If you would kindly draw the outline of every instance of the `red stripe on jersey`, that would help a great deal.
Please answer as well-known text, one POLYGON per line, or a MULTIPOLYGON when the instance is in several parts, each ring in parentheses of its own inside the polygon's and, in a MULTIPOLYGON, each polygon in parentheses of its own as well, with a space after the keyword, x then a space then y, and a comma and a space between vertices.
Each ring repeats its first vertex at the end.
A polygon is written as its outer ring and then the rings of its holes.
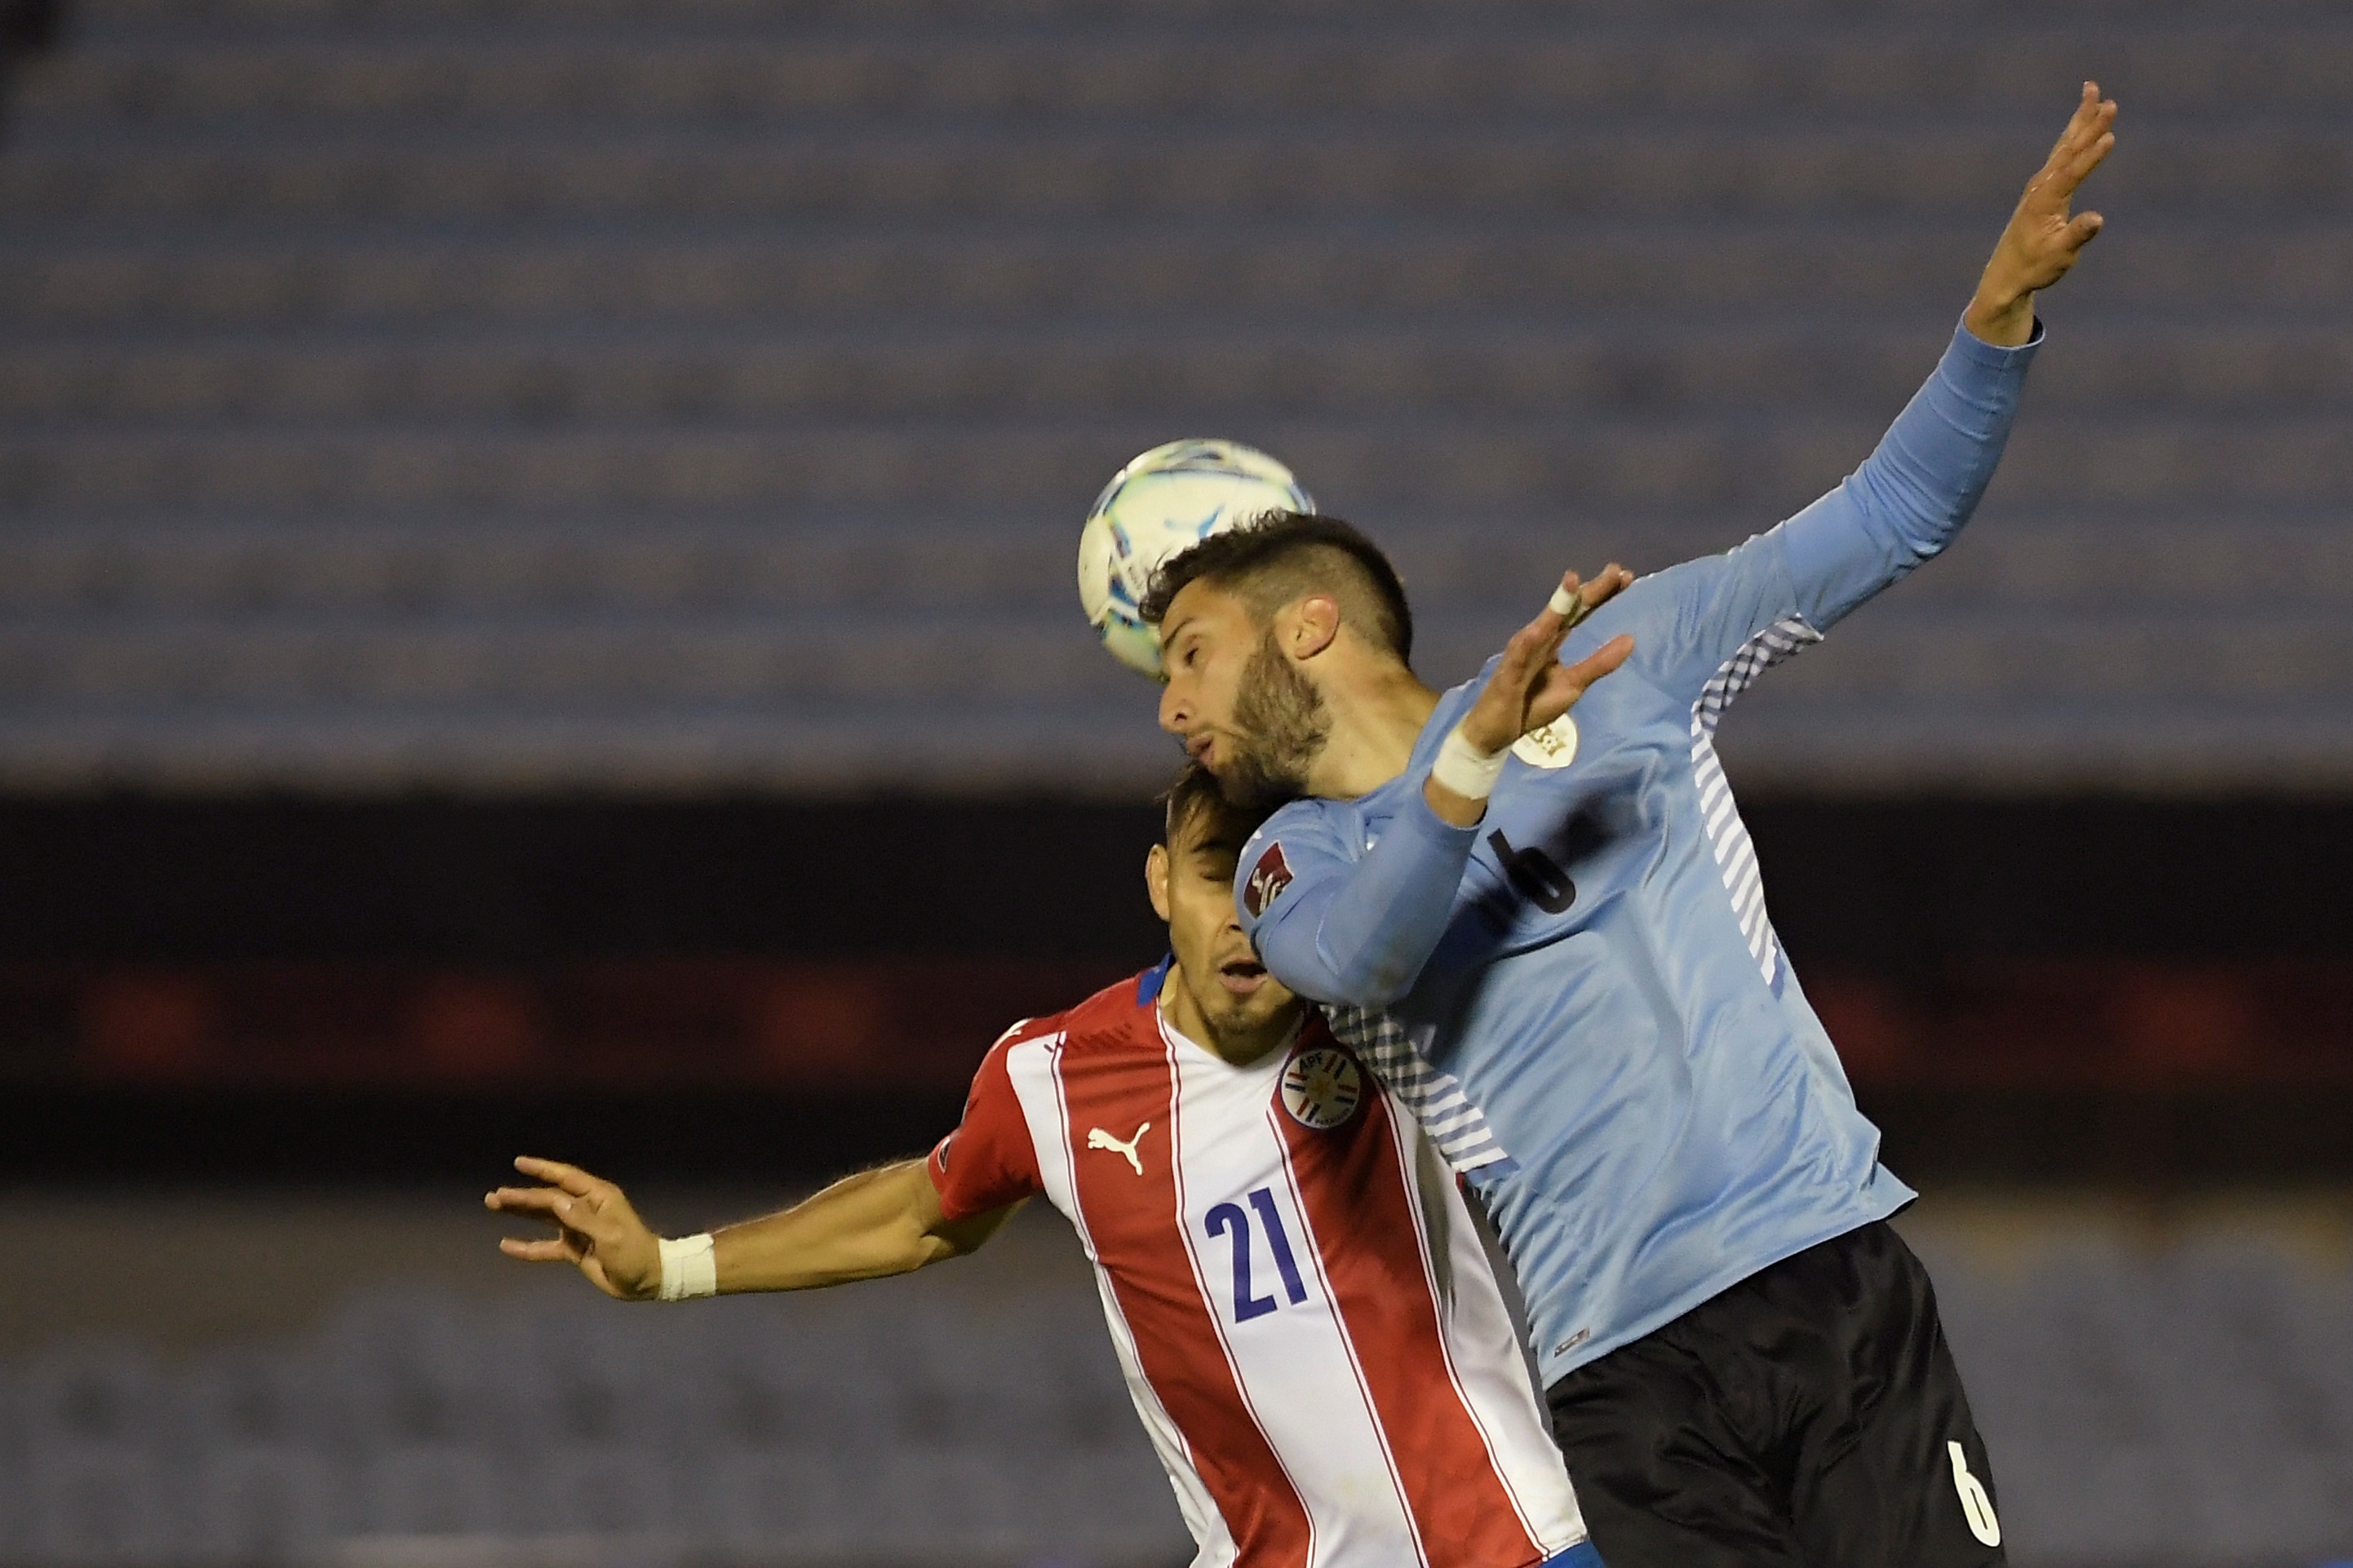
POLYGON ((959 1126, 935 1146, 926 1164, 945 1219, 959 1220, 1022 1200, 1042 1190, 1034 1142, 1007 1068, 1007 1053, 1016 1046, 1050 1032, 1054 1019, 1026 1021, 1007 1031, 987 1055, 973 1081, 959 1126))
POLYGON ((1339 1127, 1314 1130, 1277 1107, 1270 1112, 1287 1142, 1300 1204, 1317 1239, 1314 1251, 1368 1386, 1380 1426, 1398 1439, 1394 1451, 1403 1487, 1431 1568, 1517 1568, 1542 1556, 1455 1380, 1422 1250, 1420 1216, 1407 1186, 1389 1104, 1360 1067, 1366 1089, 1362 1110, 1339 1127))
POLYGON ((1299 1568, 1309 1561, 1313 1530, 1307 1510, 1249 1405, 1196 1274, 1183 1226, 1174 1155, 1178 1116, 1173 1063, 1121 1029, 1088 1039, 1069 1036, 1054 1064, 1072 1158, 1072 1189, 1096 1254, 1133 1336, 1138 1362, 1167 1415, 1185 1435, 1194 1465, 1236 1543, 1238 1568, 1299 1568), (1135 1152, 1134 1166, 1121 1148, 1089 1144, 1097 1129, 1135 1152))

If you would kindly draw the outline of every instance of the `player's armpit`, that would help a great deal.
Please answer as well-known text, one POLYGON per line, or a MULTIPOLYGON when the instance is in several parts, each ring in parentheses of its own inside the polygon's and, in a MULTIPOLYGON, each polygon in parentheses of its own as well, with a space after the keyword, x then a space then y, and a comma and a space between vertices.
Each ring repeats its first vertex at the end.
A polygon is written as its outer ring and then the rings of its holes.
POLYGON ((985 1245, 1029 1201, 1025 1199, 991 1210, 952 1220, 938 1212, 935 1192, 933 1204, 934 1218, 926 1232, 944 1248, 942 1258, 965 1256, 985 1245))

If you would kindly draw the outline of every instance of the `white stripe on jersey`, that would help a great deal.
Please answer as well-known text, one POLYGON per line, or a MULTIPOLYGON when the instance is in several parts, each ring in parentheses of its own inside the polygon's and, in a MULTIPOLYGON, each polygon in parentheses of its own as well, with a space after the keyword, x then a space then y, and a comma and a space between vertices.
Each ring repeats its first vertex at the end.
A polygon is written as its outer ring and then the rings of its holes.
MULTIPOLYGON (((1219 1293, 1213 1288, 1196 1238, 1187 1186, 1199 1145, 1188 1145, 1186 1136, 1186 1054, 1177 1037, 1162 1024, 1160 1033, 1170 1073, 1169 1138, 1171 1171, 1176 1196, 1178 1227, 1193 1278, 1209 1309, 1208 1318, 1235 1381, 1244 1408, 1266 1439, 1283 1477, 1306 1507, 1309 1533, 1308 1568, 1321 1562, 1325 1533, 1313 1503, 1313 1492, 1302 1483, 1292 1456, 1284 1452, 1282 1415, 1293 1414, 1278 1405, 1279 1420, 1271 1426, 1255 1395, 1262 1392, 1288 1400, 1294 1391, 1284 1387, 1256 1387, 1235 1344, 1232 1296, 1227 1295, 1221 1310, 1219 1293)), ((1277 1049, 1261 1066, 1273 1068, 1258 1089, 1261 1096, 1270 1091, 1288 1055, 1277 1049)), ((1220 1062, 1219 1088, 1228 1088, 1235 1076, 1249 1076, 1220 1062)), ((1217 1138, 1219 1123, 1213 1120, 1209 1137, 1199 1142, 1212 1148, 1226 1148, 1226 1141, 1217 1138)), ((1234 1246, 1253 1245, 1255 1240, 1246 1228, 1228 1237, 1234 1246)), ((1214 1168, 1205 1164, 1199 1172, 1214 1182, 1214 1168)))
POLYGON ((1346 1351, 1347 1363, 1399 1507, 1418 1563, 1427 1565, 1428 1556, 1386 1428, 1382 1423, 1362 1364, 1360 1352, 1335 1307, 1329 1306, 1337 1300, 1324 1264, 1324 1249, 1309 1220, 1298 1174, 1281 1129, 1272 1120, 1279 1113, 1271 1102, 1265 1110, 1269 1129, 1281 1157, 1289 1211, 1295 1216, 1303 1247, 1326 1309, 1335 1336, 1346 1351))
MULTIPOLYGON (((1301 1279, 1309 1300, 1292 1302, 1251 1186, 1267 1172, 1287 1168, 1283 1137, 1265 1115, 1289 1056, 1278 1050, 1250 1068, 1234 1068, 1187 1041, 1169 1041, 1179 1100, 1189 1104, 1173 1123, 1186 1241, 1214 1321, 1248 1403, 1307 1509, 1313 1541, 1309 1567, 1332 1562, 1414 1563, 1422 1560, 1420 1545, 1350 1342, 1316 1258, 1301 1279), (1279 1307, 1245 1323, 1237 1321, 1238 1258, 1246 1245, 1253 1294, 1277 1299, 1279 1307), (1214 1240, 1205 1226, 1211 1209, 1232 1202, 1248 1222, 1214 1240)), ((1294 1187, 1264 1187, 1295 1267, 1316 1249, 1294 1187)))
POLYGON ((1691 713, 1692 755, 1705 829, 1743 936, 1767 983, 1774 982, 1780 965, 1778 938, 1767 915, 1760 874, 1750 837, 1739 816, 1712 737, 1725 708, 1763 672, 1822 639, 1820 634, 1800 617, 1791 616, 1752 636, 1723 664, 1704 689, 1691 713))
POLYGON ((1531 1394, 1542 1408, 1541 1391, 1533 1387, 1516 1352, 1518 1335, 1462 1194, 1441 1165, 1422 1169, 1421 1152, 1438 1154, 1430 1141, 1409 1136, 1414 1123, 1403 1106, 1398 1106, 1396 1156, 1417 1221, 1414 1228, 1426 1284, 1440 1307, 1440 1342, 1450 1379, 1486 1447, 1490 1461, 1530 1539, 1563 1546, 1588 1535, 1574 1492, 1559 1484, 1559 1453, 1541 1430, 1532 1436, 1513 1418, 1531 1394), (1442 1284, 1430 1244, 1434 1236, 1445 1247, 1447 1268, 1442 1284), (1509 1358, 1497 1357, 1498 1346, 1515 1347, 1509 1358))
POLYGON ((1335 1037, 1351 1048, 1398 1098, 1454 1170, 1467 1172, 1508 1161, 1509 1155, 1458 1079, 1428 1063, 1407 1027, 1384 1010, 1341 1005, 1325 1008, 1327 1022, 1335 1037))
POLYGON ((1230 1568, 1240 1552, 1193 1459, 1189 1445, 1143 1373, 1132 1330, 1116 1299, 1108 1272, 1102 1266, 1076 1194, 1075 1157, 1067 1131, 1071 1124, 1059 1072, 1063 1037, 1057 1034, 1015 1046, 1007 1053, 1006 1067, 1039 1159, 1039 1174, 1049 1200, 1071 1220, 1092 1267, 1114 1350, 1134 1405, 1171 1482, 1183 1519, 1199 1548, 1193 1568, 1230 1568))

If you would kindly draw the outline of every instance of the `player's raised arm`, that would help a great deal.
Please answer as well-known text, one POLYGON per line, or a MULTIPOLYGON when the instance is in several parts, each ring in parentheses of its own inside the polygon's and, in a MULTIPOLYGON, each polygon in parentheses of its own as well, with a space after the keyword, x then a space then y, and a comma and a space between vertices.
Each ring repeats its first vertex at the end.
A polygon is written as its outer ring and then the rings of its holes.
POLYGON ((1741 661, 1751 674, 1816 638, 1848 613, 1944 550, 1971 517, 2001 458, 2040 338, 2034 299, 2065 276, 2103 225, 2097 213, 2072 214, 2077 189, 2114 148, 2116 108, 2090 82, 2051 155, 2027 184, 1938 365, 1862 465, 1833 490, 1782 524, 1724 554, 1692 561, 1638 582, 1609 613, 1610 627, 1634 633, 1636 669, 1659 689, 1720 705, 1746 683, 1718 684, 1741 661))
POLYGON ((903 1273, 974 1250, 994 1235, 1018 1204, 951 1221, 923 1161, 910 1161, 849 1176, 792 1209, 697 1237, 668 1242, 653 1235, 616 1184, 557 1162, 520 1157, 517 1169, 546 1184, 500 1188, 485 1196, 487 1208, 543 1219, 557 1230, 553 1238, 501 1240, 501 1251, 525 1261, 570 1262, 603 1292, 620 1300, 675 1299, 702 1294, 801 1289, 903 1273))
POLYGON ((2028 342, 2034 324, 2033 296, 2062 279, 2105 224, 2096 211, 2070 216, 2074 194, 2114 148, 2117 103, 2102 100, 2096 82, 2084 82, 2079 105, 2046 162, 2029 183, 1980 279, 1979 286, 1963 320, 1968 330, 1986 343, 2015 348, 2028 342))

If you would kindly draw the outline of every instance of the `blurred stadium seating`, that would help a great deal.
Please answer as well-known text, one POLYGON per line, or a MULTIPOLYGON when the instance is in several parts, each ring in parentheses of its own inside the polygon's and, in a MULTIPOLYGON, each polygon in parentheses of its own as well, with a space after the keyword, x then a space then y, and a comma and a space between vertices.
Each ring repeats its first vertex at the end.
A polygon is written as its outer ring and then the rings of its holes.
MULTIPOLYGON (((1858 459, 1933 360, 2007 207, 2086 75, 2124 100, 2127 142, 2094 192, 2113 227, 2063 294, 2010 460, 1962 547, 1750 695, 1725 737, 1790 948, 1902 1172, 2110 1181, 2146 1198, 2204 1181, 2353 1172, 2353 935, 2340 915, 2353 835, 2353 17, 2341 0, 0 0, 0 1180, 479 1178, 519 1145, 758 1181, 921 1144, 998 1026, 1154 956, 1130 880, 1150 820, 1138 800, 1173 762, 1144 688, 1097 653, 1076 615, 1070 560, 1084 504, 1127 456, 1179 433, 1255 440, 1395 548, 1422 609, 1422 672, 1465 675, 1555 570, 1617 555, 1643 569, 1725 546, 1807 501, 1858 459)), ((1050 1270, 986 1300, 911 1284, 671 1314, 376 1288, 315 1331, 165 1347, 128 1331, 0 1349, 0 1564, 76 1568, 777 1568, 853 1549, 928 1564, 1166 1562, 1181 1534, 1082 1287, 1050 1270)), ((2353 1282, 2348 1250, 2019 1220, 2002 1247, 1919 1227, 1986 1429, 2020 1568, 2299 1568, 2353 1556, 2353 1282)))
POLYGON ((8 1371, 9 1451, 0 1465, 1 1559, 14 1563, 252 1563, 319 1561, 343 1537, 645 1537, 656 1554, 681 1543, 782 1561, 826 1550, 887 1562, 961 1562, 1061 1552, 1087 1561, 1171 1561, 1184 1536, 1168 1488, 1134 1420, 1089 1298, 1052 1294, 980 1318, 888 1292, 864 1292, 853 1303, 821 1300, 679 1318, 621 1311, 595 1298, 501 1314, 446 1298, 380 1295, 357 1300, 317 1339, 290 1345, 227 1348, 168 1368, 125 1343, 69 1343, 8 1371))
POLYGON ((62 49, 23 74, 0 174, 0 784, 181 786, 1134 788, 1166 766, 1143 691, 1092 651, 1072 612, 1070 547, 1083 504, 1118 461, 1174 433, 1232 433, 1286 455, 1324 500, 1392 541, 1426 609, 1425 671, 1459 678, 1560 563, 1619 553, 1645 567, 1728 543, 1805 501, 1856 460, 1934 357, 1991 237, 2085 75, 2122 95, 2131 138, 2096 190, 2114 231, 2051 312, 2056 334, 2005 473, 1966 548, 1757 692, 1726 745, 1748 782, 1810 792, 1919 786, 2341 787, 2353 774, 2344 679, 2353 639, 2353 154, 2343 139, 2353 26, 2337 0, 2106 0, 2058 12, 1989 0, 1778 6, 1768 21, 1715 3, 1103 0, 758 5, 746 0, 85 0, 62 49))
MULTIPOLYGON (((660 1310, 615 1307, 579 1288, 498 1303, 409 1289, 363 1293, 315 1331, 275 1342, 220 1343, 173 1361, 120 1339, 71 1342, 1 1364, 0 1561, 45 1563, 368 1562, 389 1537, 468 1538, 486 1561, 520 1561, 530 1538, 559 1538, 553 1560, 650 1562, 796 1562, 833 1550, 903 1562, 1171 1563, 1182 1560, 1183 1527, 1126 1399, 1084 1279, 1060 1255, 993 1292, 957 1291, 939 1276, 812 1297, 660 1310)), ((1909 1224, 1937 1273, 1951 1333, 1993 1451, 2004 1529, 2020 1568, 2076 1564, 2315 1564, 2353 1548, 2353 1281, 2341 1250, 2191 1233, 2163 1240, 2077 1216, 2030 1227, 2024 1254, 1990 1253, 1950 1225, 1909 1224)), ((468 1562, 466 1541, 441 1541, 440 1561, 468 1562)))

